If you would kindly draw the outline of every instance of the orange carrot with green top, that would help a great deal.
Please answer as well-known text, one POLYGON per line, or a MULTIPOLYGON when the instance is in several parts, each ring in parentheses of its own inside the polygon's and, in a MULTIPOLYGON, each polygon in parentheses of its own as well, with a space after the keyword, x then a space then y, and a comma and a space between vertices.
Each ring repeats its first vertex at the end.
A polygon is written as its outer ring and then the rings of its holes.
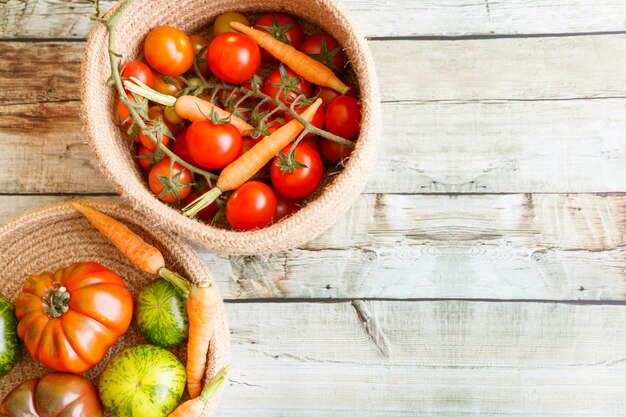
MULTIPOLYGON (((220 174, 216 184, 213 188, 191 204, 183 209, 184 214, 191 217, 215 200, 221 193, 237 189, 254 175, 286 146, 291 143, 305 128, 301 123, 294 119, 263 139, 240 157, 224 168, 220 174)), ((322 102, 319 98, 300 115, 305 121, 310 122, 322 102)))
POLYGON ((251 38, 259 45, 306 80, 317 85, 331 88, 342 94, 346 94, 350 88, 338 78, 330 68, 312 58, 288 44, 280 41, 276 39, 266 32, 257 30, 241 23, 233 21, 229 25, 238 31, 243 33, 251 38))
POLYGON ((204 411, 207 404, 215 395, 224 381, 231 365, 228 365, 220 370, 212 380, 204 387, 200 396, 189 400, 179 405, 168 417, 200 417, 204 411))
POLYGON ((188 339, 186 372, 188 393, 192 399, 200 395, 202 382, 205 372, 210 341, 212 339, 216 325, 216 315, 219 298, 219 294, 214 284, 207 281, 192 285, 188 293, 187 308, 189 319, 189 330, 188 339))

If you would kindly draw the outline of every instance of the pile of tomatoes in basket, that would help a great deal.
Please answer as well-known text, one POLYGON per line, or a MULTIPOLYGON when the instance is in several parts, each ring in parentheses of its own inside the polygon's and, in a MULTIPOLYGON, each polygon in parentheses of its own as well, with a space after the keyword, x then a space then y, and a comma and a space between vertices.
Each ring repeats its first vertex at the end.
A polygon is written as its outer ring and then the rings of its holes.
POLYGON ((147 172, 149 188, 162 201, 184 207, 195 201, 215 186, 218 176, 237 175, 224 169, 248 152, 256 152, 255 147, 265 138, 276 132, 300 114, 319 97, 323 102, 309 122, 312 126, 323 131, 309 132, 287 145, 267 163, 261 163, 257 172, 235 189, 223 193, 211 204, 194 214, 211 221, 223 215, 235 230, 250 230, 265 227, 297 211, 321 185, 325 170, 341 167, 353 148, 318 135, 326 133, 354 142, 360 133, 361 110, 357 89, 345 80, 349 65, 344 51, 333 37, 319 32, 305 38, 300 23, 291 16, 275 13, 264 15, 257 19, 253 28, 270 34, 277 41, 276 46, 289 45, 329 68, 350 88, 345 94, 307 81, 301 73, 307 73, 307 66, 290 68, 258 44, 253 38, 233 29, 230 22, 239 22, 246 26, 251 26, 246 16, 234 11, 218 16, 213 25, 214 36, 189 35, 173 27, 163 26, 152 28, 144 42, 145 63, 140 61, 127 62, 121 71, 121 80, 135 80, 161 94, 177 98, 192 95, 213 104, 216 110, 224 110, 229 117, 222 117, 215 110, 203 115, 202 120, 189 121, 178 107, 125 91, 144 120, 144 129, 132 117, 126 104, 121 99, 116 109, 124 128, 136 144, 136 156, 142 168, 147 172), (241 124, 251 126, 248 130, 238 128, 241 124), (239 119, 243 122, 236 126, 233 119, 239 119))

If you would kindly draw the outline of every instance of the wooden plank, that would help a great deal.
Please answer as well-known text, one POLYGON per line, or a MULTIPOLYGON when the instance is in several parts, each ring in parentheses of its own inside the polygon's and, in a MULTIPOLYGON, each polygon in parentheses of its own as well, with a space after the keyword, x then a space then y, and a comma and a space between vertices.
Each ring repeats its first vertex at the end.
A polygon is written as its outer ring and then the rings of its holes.
MULTIPOLYGON (((551 34, 611 31, 624 31, 623 23, 626 7, 620 0, 597 0, 593 2, 582 0, 528 2, 524 0, 509 0, 505 2, 452 0, 444 2, 420 2, 409 0, 379 1, 368 0, 342 0, 354 17, 365 36, 374 37, 413 36, 481 36, 531 34, 551 34)), ((92 26, 88 16, 94 11, 92 2, 85 0, 75 0, 71 2, 60 0, 8 0, 0 10, 0 38, 66 38, 79 39, 87 36, 92 26)), ((107 10, 116 2, 109 0, 102 0, 102 10, 107 10)))
MULTIPOLYGON (((248 257, 217 255, 198 248, 199 253, 213 272, 226 299, 289 298, 451 298, 486 299, 589 300, 623 300, 626 293, 626 195, 483 195, 479 196, 397 195, 363 195, 352 209, 332 229, 301 248, 268 256, 248 257)), ((5 221, 29 209, 68 199, 62 196, 1 196, 0 201, 0 221, 5 221)))
POLYGON ((232 334, 232 368, 219 415, 227 416, 383 416, 616 416, 626 414, 623 392, 626 387, 624 366, 626 307, 601 305, 585 306, 547 303, 488 303, 447 301, 443 302, 364 302, 329 304, 229 304, 227 308, 232 334))

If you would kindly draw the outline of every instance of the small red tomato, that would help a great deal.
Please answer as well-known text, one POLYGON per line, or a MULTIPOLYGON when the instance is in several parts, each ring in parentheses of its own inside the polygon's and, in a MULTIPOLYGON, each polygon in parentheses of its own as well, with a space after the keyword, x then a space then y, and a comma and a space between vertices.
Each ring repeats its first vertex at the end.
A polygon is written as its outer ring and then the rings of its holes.
POLYGON ((306 145, 314 149, 317 153, 321 155, 321 149, 320 151, 319 141, 315 138, 304 138, 304 139, 300 141, 300 144, 306 145))
POLYGON ((187 34, 178 29, 168 26, 159 26, 150 30, 145 40, 144 47, 144 54, 150 66, 160 73, 171 76, 176 76, 184 73, 189 70, 193 63, 195 54, 192 43, 187 34))
POLYGON ((196 59, 198 68, 201 73, 206 76, 210 75, 210 69, 208 63, 207 55, 208 51, 209 41, 205 38, 203 36, 194 34, 189 36, 189 37, 194 49, 194 59, 196 59), (201 51, 204 49, 203 53, 196 57, 196 55, 201 51))
POLYGON ((235 126, 231 124, 215 124, 207 120, 202 120, 193 123, 187 130, 186 137, 187 145, 191 156, 195 163, 203 167, 213 169, 220 169, 225 167, 236 159, 241 154, 242 140, 242 136, 235 126))
MULTIPOLYGON (((199 211, 195 216, 201 218, 211 219, 217 214, 219 210, 219 206, 214 202, 208 206, 199 211)), ((189 205, 194 201, 201 196, 201 195, 196 192, 192 192, 185 198, 183 202, 185 205, 189 205)), ((207 190, 202 193, 202 195, 209 191, 207 190)))
POLYGON ((326 130, 331 133, 346 139, 352 139, 359 134, 361 121, 361 108, 358 102, 355 98, 348 96, 341 96, 334 99, 328 106, 326 110, 326 117, 325 122, 326 130))
POLYGON ((227 219, 230 225, 237 230, 243 231, 256 229, 265 227, 272 223, 276 215, 277 205, 276 196, 270 187, 263 183, 258 181, 249 181, 233 192, 227 201, 225 211, 227 219))
MULTIPOLYGON (((298 144, 295 150, 294 157, 295 161, 303 165, 289 171, 283 167, 280 155, 274 158, 271 168, 271 180, 274 187, 279 193, 287 197, 296 199, 303 198, 311 194, 317 187, 321 180, 323 172, 323 164, 319 155, 310 147, 306 145, 298 144)), ((291 145, 287 145, 281 152, 286 155, 290 152, 291 145)))
MULTIPOLYGON (((133 120, 129 110, 125 103, 119 98, 117 108, 117 112, 120 120, 123 124, 128 125, 132 124, 133 120)), ((148 100, 143 99, 144 109, 146 113, 148 110, 148 100)), ((130 94, 127 96, 130 101, 135 102, 137 101, 134 95, 130 94)))
POLYGON ((188 129, 184 129, 177 135, 175 140, 172 145, 172 151, 180 158, 184 161, 192 165, 196 166, 195 162, 191 156, 187 143, 187 138, 186 134, 188 129))
POLYGON ((169 159, 163 151, 159 150, 150 150, 144 146, 140 146, 137 157, 140 165, 146 171, 150 170, 158 163, 166 159, 169 159))
MULTIPOLYGON (((165 123, 163 116, 163 111, 157 106, 150 108, 148 114, 150 119, 145 122, 149 132, 157 138, 160 138, 160 142, 164 145, 168 145, 170 138, 167 134, 163 132, 163 127, 170 129, 165 123)), ((157 145, 143 130, 139 130, 139 140, 143 146, 151 150, 159 149, 157 145)))
POLYGON ((326 139, 322 139, 320 143, 320 148, 323 159, 327 162, 332 163, 336 163, 350 156, 352 149, 346 146, 330 140, 326 139))
POLYGON ((147 65, 142 62, 138 61, 130 61, 125 65, 120 74, 122 78, 126 78, 130 79, 132 77, 137 78, 137 79, 152 89, 154 81, 153 75, 151 69, 147 65))
POLYGON ((260 137, 256 139, 248 137, 246 137, 242 139, 242 143, 241 154, 242 155, 248 151, 263 139, 260 137))
POLYGON ((238 84, 248 80, 256 73, 259 68, 261 61, 261 55, 260 50, 256 42, 247 36, 240 33, 232 32, 226 32, 216 37, 210 44, 208 50, 208 61, 211 71, 219 78, 230 83, 238 84))
POLYGON ((148 180, 151 191, 162 201, 170 203, 182 201, 190 194, 193 182, 193 178, 191 172, 178 163, 172 161, 168 159, 156 164, 150 171, 148 180))
POLYGON ((154 75, 154 90, 162 94, 174 96, 184 88, 185 86, 184 82, 178 77, 166 76, 156 73, 154 75))
MULTIPOLYGON (((301 94, 308 98, 311 96, 312 91, 312 87, 310 83, 297 75, 294 71, 286 67, 282 66, 280 68, 269 75, 263 86, 263 93, 278 99, 288 106, 301 94), (279 97, 279 91, 282 85, 282 91, 279 97)), ((276 107, 271 103, 267 103, 267 107, 272 109, 276 107)))
MULTIPOLYGON (((325 119, 325 113, 324 109, 321 105, 316 112, 311 120, 311 124, 316 127, 320 129, 324 129, 325 119)), ((290 114, 286 114, 285 120, 288 122, 294 119, 290 114)), ((310 131, 304 138, 311 138, 316 135, 310 131)), ((307 108, 297 108, 296 111, 299 115, 307 108)))
POLYGON ((291 199, 284 196, 279 193, 275 193, 277 201, 277 207, 275 219, 274 221, 278 221, 285 217, 290 215, 297 211, 300 207, 298 204, 298 200, 291 199))
POLYGON ((300 47, 300 51, 306 54, 330 68, 337 73, 342 73, 347 65, 347 57, 338 43, 334 38, 328 35, 315 34, 307 38, 300 47))
MULTIPOLYGON (((255 29, 268 32, 271 36, 280 41, 290 45, 297 49, 299 48, 302 42, 303 35, 301 27, 299 23, 295 19, 288 15, 276 13, 263 15, 259 18, 254 27, 255 29)), ((263 48, 262 53, 263 59, 268 62, 278 62, 278 60, 265 50, 263 48)))
MULTIPOLYGON (((333 89, 328 87, 323 87, 317 86, 314 92, 313 96, 321 98, 323 103, 323 106, 327 107, 333 99, 334 99, 342 95, 333 89)), ((347 95, 358 99, 358 93, 356 88, 352 85, 350 83, 344 82, 350 88, 346 94, 347 95)))

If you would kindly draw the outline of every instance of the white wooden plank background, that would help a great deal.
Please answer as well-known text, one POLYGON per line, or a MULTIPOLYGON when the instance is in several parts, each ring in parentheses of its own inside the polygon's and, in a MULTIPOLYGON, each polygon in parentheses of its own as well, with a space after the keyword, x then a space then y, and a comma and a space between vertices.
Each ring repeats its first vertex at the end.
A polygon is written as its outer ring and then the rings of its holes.
MULTIPOLYGON (((375 175, 354 208, 328 232, 300 248, 266 257, 231 257, 199 251, 213 271, 226 300, 232 330, 234 367, 220 415, 275 416, 503 416, 626 416, 625 387, 626 208, 626 86, 625 69, 626 4, 617 0, 476 1, 344 0, 370 42, 377 64, 383 99, 384 142, 375 175)), ((85 144, 78 119, 78 70, 92 6, 88 0, 0 0, 0 218, 1 223, 31 208, 85 195, 117 200, 99 172, 85 144)))

